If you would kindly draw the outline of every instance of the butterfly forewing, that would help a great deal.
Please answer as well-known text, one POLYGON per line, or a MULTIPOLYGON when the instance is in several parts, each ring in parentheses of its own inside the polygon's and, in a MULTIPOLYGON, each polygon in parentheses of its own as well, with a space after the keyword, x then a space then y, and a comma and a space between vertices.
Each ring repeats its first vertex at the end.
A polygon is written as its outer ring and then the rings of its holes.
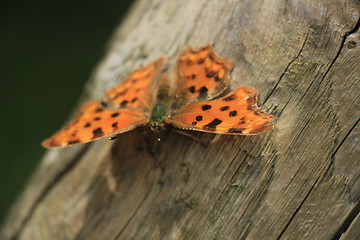
POLYGON ((147 124, 149 121, 150 109, 154 103, 154 96, 153 92, 156 92, 159 85, 164 77, 164 72, 167 67, 167 57, 162 57, 157 60, 138 70, 133 71, 127 79, 118 85, 106 91, 106 99, 100 103, 96 101, 92 101, 84 105, 80 110, 75 119, 60 130, 51 137, 43 142, 42 145, 47 148, 58 147, 62 147, 92 141, 104 137, 108 137, 131 130, 139 126, 147 124))
POLYGON ((63 147, 80 143, 84 143, 104 137, 111 136, 134 129, 135 127, 146 124, 147 121, 143 113, 136 110, 126 108, 115 110, 104 108, 98 101, 91 101, 83 106, 73 121, 68 124, 48 139, 43 142, 42 145, 47 148, 63 147))

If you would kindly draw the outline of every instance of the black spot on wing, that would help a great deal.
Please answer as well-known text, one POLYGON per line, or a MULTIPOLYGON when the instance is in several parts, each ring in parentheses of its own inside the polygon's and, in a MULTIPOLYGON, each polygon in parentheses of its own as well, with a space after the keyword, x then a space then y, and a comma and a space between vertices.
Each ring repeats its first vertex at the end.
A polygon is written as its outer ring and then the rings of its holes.
POLYGON ((196 91, 195 86, 191 86, 190 88, 189 86, 189 92, 191 93, 195 93, 195 89, 196 91))
POLYGON ((114 129, 115 131, 118 127, 118 122, 114 122, 112 125, 112 126, 114 129))
POLYGON ((121 102, 120 106, 123 107, 127 107, 125 106, 129 103, 127 102, 129 101, 125 100, 121 102))
POLYGON ((117 99, 117 98, 126 94, 128 90, 129 89, 124 89, 123 91, 116 93, 116 94, 113 98, 113 100, 117 99))
POLYGON ((209 56, 210 60, 214 61, 215 59, 213 54, 210 54, 209 56))
POLYGON ((103 132, 101 127, 98 128, 94 130, 93 131, 93 139, 101 137, 104 135, 104 132, 103 132))
POLYGON ((112 116, 111 117, 115 118, 115 117, 119 116, 119 113, 114 113, 110 115, 112 116))
POLYGON ((237 111, 235 110, 230 112, 229 113, 229 117, 235 117, 237 115, 237 111))
POLYGON ((225 111, 229 109, 229 106, 224 106, 220 108, 220 111, 225 111))
POLYGON ((207 104, 206 104, 202 106, 202 110, 205 111, 211 109, 212 106, 207 104))
POLYGON ((68 141, 69 146, 70 145, 73 144, 80 143, 80 140, 72 140, 68 141))
POLYGON ((223 80, 218 77, 218 74, 216 74, 214 79, 216 83, 217 82, 221 82, 219 81, 223 80))
POLYGON ((134 98, 133 98, 131 102, 133 103, 137 101, 138 98, 136 97, 134 98))
POLYGON ((196 116, 196 120, 198 121, 202 121, 203 117, 201 115, 197 115, 199 116, 196 116))
POLYGON ((217 118, 216 117, 213 121, 203 126, 204 129, 209 130, 216 130, 217 125, 221 124, 223 122, 219 119, 217 118))
POLYGON ((192 125, 196 125, 197 123, 198 122, 194 121, 193 120, 192 125))
POLYGON ((231 128, 227 131, 230 133, 233 133, 242 134, 244 129, 242 128, 231 128))
POLYGON ((102 108, 100 107, 95 110, 96 113, 101 112, 105 109, 102 108))
POLYGON ((94 120, 97 121, 101 120, 101 117, 95 117, 94 120))
POLYGON ((198 90, 198 91, 200 95, 206 95, 208 91, 208 89, 204 86, 202 87, 198 90))
POLYGON ((200 64, 204 63, 205 59, 199 59, 197 63, 200 65, 200 64))
POLYGON ((246 120, 245 121, 245 117, 242 117, 240 120, 239 125, 244 124, 245 124, 246 120))
POLYGON ((232 101, 236 99, 236 97, 233 93, 232 95, 230 95, 224 98, 223 100, 226 101, 232 101))
POLYGON ((108 106, 107 103, 106 103, 103 101, 100 102, 100 103, 103 107, 107 107, 108 106))
POLYGON ((206 77, 208 78, 212 78, 217 74, 215 72, 210 72, 206 74, 206 77))
POLYGON ((91 122, 90 124, 89 122, 85 124, 84 127, 85 128, 87 128, 91 126, 91 122))

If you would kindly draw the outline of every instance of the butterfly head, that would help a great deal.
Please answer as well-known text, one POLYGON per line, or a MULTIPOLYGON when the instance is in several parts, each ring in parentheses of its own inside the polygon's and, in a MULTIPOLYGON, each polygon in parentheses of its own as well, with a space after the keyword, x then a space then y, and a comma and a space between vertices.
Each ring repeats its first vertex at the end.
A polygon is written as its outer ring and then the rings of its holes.
POLYGON ((150 127, 151 131, 156 132, 154 133, 159 133, 161 131, 165 129, 165 124, 163 123, 153 123, 149 125, 151 126, 150 127))

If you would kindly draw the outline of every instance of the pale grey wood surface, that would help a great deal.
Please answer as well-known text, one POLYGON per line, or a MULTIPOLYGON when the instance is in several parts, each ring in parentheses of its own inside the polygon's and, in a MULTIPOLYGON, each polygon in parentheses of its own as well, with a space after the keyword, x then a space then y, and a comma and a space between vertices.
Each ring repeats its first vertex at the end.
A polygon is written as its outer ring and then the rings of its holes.
POLYGON ((106 56, 95 72, 89 84, 86 98, 103 96, 103 90, 116 84, 133 70, 164 54, 170 55, 173 64, 180 50, 189 45, 197 47, 213 41, 217 53, 235 61, 235 66, 231 76, 232 88, 245 84, 256 88, 261 92, 259 103, 263 109, 279 117, 274 131, 260 136, 223 136, 214 139, 214 134, 195 133, 207 146, 203 145, 172 130, 159 145, 142 128, 122 135, 114 142, 104 140, 61 150, 51 150, 45 156, 27 188, 14 206, 1 232, 3 239, 261 239, 359 239, 360 159, 359 134, 360 104, 360 1, 347 1, 218 1, 212 0, 155 1, 138 0, 115 33, 106 56))

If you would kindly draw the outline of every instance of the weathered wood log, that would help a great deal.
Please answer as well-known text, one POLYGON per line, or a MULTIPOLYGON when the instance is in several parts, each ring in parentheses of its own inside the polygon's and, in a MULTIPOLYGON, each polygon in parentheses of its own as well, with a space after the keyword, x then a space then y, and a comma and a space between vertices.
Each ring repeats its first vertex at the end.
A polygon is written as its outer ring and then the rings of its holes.
POLYGON ((180 50, 189 45, 196 47, 213 42, 219 55, 236 61, 231 77, 232 88, 245 84, 256 88, 261 92, 259 105, 265 110, 279 117, 274 131, 258 136, 221 136, 216 142, 213 134, 195 133, 207 146, 170 130, 162 143, 158 144, 147 140, 152 137, 142 129, 123 134, 114 143, 106 140, 64 149, 48 151, 28 186, 13 208, 1 232, 3 239, 340 239, 359 239, 360 183, 359 115, 360 109, 360 2, 355 0, 343 2, 337 1, 217 1, 200 0, 196 1, 154 1, 138 0, 114 36, 108 53, 94 74, 88 88, 90 97, 101 97, 105 89, 116 84, 133 70, 166 53, 174 61, 180 50))

